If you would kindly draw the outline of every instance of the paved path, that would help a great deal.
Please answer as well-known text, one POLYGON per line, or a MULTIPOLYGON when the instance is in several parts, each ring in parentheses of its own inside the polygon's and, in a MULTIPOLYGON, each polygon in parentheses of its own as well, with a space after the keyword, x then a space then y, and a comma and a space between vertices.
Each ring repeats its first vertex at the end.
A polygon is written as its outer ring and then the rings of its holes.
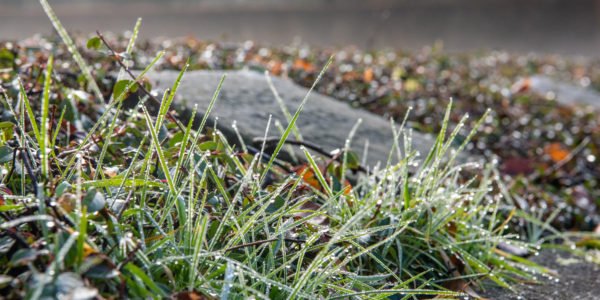
POLYGON ((518 293, 511 293, 498 288, 493 288, 484 293, 480 294, 490 299, 501 300, 515 300, 519 299, 536 300, 587 300, 600 299, 600 265, 588 262, 582 257, 576 257, 564 251, 559 251, 545 250, 540 252, 539 256, 530 258, 535 262, 556 271, 559 276, 559 281, 544 280, 544 284, 538 285, 528 285, 522 284, 514 286, 518 293))

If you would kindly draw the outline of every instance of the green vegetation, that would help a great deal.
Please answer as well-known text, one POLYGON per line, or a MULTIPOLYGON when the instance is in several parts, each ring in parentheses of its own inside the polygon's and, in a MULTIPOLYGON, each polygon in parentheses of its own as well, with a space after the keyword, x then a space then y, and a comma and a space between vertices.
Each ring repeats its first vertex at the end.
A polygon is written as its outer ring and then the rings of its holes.
MULTIPOLYGON (((420 131, 435 134, 441 129, 441 124, 449 99, 455 100, 449 126, 453 129, 464 114, 469 114, 475 121, 490 108, 489 121, 481 130, 486 133, 475 135, 467 150, 499 161, 499 168, 512 194, 517 195, 519 209, 539 215, 543 219, 554 215, 553 225, 562 230, 592 230, 600 224, 600 128, 600 113, 574 103, 568 105, 561 103, 561 96, 553 93, 537 94, 530 89, 529 76, 541 75, 585 89, 600 90, 600 60, 533 54, 522 55, 500 51, 487 51, 454 54, 444 51, 441 44, 411 52, 380 49, 369 51, 354 48, 326 49, 298 44, 279 47, 270 47, 250 42, 236 44, 185 38, 144 43, 133 57, 137 64, 144 64, 157 50, 165 51, 165 59, 158 64, 160 68, 180 70, 189 57, 190 69, 238 69, 247 68, 289 78, 299 84, 307 87, 311 86, 322 65, 334 54, 335 58, 316 90, 363 109, 401 121, 409 108, 413 108, 408 126, 420 131)), ((469 132, 463 128, 456 140, 461 141, 469 132)))
MULTIPOLYGON (((410 149, 410 130, 397 127, 397 137, 406 141, 406 148, 389 150, 399 160, 348 181, 344 179, 359 168, 353 153, 346 148, 340 161, 320 158, 305 150, 307 165, 292 166, 276 157, 290 133, 298 134, 295 124, 303 106, 291 116, 275 153, 249 153, 233 147, 217 130, 204 127, 206 117, 197 125, 193 118, 183 124, 169 111, 179 80, 163 95, 154 114, 147 112, 155 96, 143 93, 134 109, 123 109, 123 102, 137 90, 150 90, 148 83, 122 72, 116 84, 108 84, 101 64, 107 61, 125 65, 134 48, 134 37, 124 53, 95 51, 96 59, 91 65, 83 57, 46 4, 45 8, 72 54, 62 53, 58 47, 36 53, 37 57, 27 65, 9 49, 1 49, 5 86, 2 92, 2 114, 0 148, 0 293, 10 298, 40 298, 72 295, 140 298, 201 296, 209 299, 284 298, 348 298, 399 299, 438 295, 451 298, 463 295, 477 296, 475 290, 484 279, 506 288, 518 280, 531 280, 550 271, 499 249, 499 245, 518 247, 535 254, 539 247, 507 231, 515 209, 501 192, 505 190, 494 165, 459 164, 450 150, 456 146, 461 150, 485 120, 485 114, 460 143, 455 140, 467 118, 461 120, 455 130, 449 130, 451 106, 446 110, 434 149, 422 158, 410 149)), ((92 49, 112 49, 100 35, 86 43, 92 49)), ((151 69, 164 55, 162 51, 145 68, 151 69)), ((212 103, 218 100, 218 86, 212 103)))

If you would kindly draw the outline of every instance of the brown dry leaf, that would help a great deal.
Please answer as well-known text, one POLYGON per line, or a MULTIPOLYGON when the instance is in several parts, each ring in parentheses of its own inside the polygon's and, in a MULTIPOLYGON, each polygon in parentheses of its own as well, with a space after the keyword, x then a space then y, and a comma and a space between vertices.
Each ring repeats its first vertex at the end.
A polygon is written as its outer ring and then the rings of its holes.
MULTIPOLYGON (((158 240, 163 239, 165 236, 161 234, 153 236, 147 238, 144 240, 146 243, 158 240)), ((167 235, 170 236, 177 232, 180 229, 175 229, 168 232, 167 235)))
POLYGON ((448 229, 447 229, 451 236, 456 236, 456 232, 457 228, 456 224, 454 222, 450 222, 449 224, 448 222, 448 229))
POLYGON ((356 80, 359 76, 357 72, 353 71, 351 71, 343 73, 342 78, 345 81, 351 81, 356 80))
POLYGON ((516 82, 511 88, 512 93, 520 93, 528 91, 531 87, 531 79, 529 78, 525 78, 516 82))
MULTIPOLYGON (((306 217, 311 215, 315 212, 313 211, 318 211, 321 207, 321 206, 313 202, 305 202, 300 208, 300 209, 305 211, 299 212, 298 212, 293 215, 295 219, 298 219, 306 217)), ((317 215, 306 221, 309 223, 315 225, 325 225, 329 224, 329 221, 326 215, 320 214, 322 215, 317 215)))
POLYGON ((170 299, 175 300, 211 300, 216 298, 206 296, 197 291, 182 291, 184 292, 179 292, 172 295, 171 295, 170 299))
POLYGON ((516 157, 512 157, 504 160, 501 169, 504 173, 511 175, 515 175, 524 174, 526 175, 532 173, 534 170, 533 162, 531 159, 527 158, 516 157))
POLYGON ((5 200, 3 195, 13 195, 12 191, 9 188, 5 187, 0 187, 0 206, 5 205, 5 200))
POLYGON ((544 152, 556 163, 565 160, 570 154, 570 153, 562 144, 558 143, 553 143, 548 145, 544 148, 544 152))
MULTIPOLYGON (((83 247, 83 257, 85 258, 93 254, 97 254, 99 252, 91 246, 86 242, 84 242, 83 247)), ((66 228, 66 231, 71 234, 75 233, 75 230, 74 230, 70 228, 66 228)))
POLYGON ((461 278, 457 278, 461 275, 460 271, 465 268, 460 261, 454 254, 451 259, 444 251, 440 250, 439 253, 448 269, 448 270, 452 270, 452 276, 458 279, 455 279, 447 281, 442 285, 446 288, 453 291, 463 292, 474 298, 479 299, 486 299, 481 296, 471 288, 469 282, 461 278))
POLYGON ((66 212, 69 213, 73 211, 75 207, 75 205, 77 198, 74 194, 68 193, 63 193, 65 194, 61 195, 57 201, 58 205, 66 212))
POLYGON ((117 176, 118 172, 118 167, 105 167, 103 171, 104 175, 105 175, 110 178, 117 176))

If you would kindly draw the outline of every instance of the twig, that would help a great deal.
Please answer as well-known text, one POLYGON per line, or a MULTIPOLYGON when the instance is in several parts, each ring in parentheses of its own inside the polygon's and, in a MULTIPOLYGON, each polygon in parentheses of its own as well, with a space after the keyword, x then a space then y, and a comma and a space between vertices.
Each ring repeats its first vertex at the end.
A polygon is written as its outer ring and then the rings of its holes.
POLYGON ((542 175, 547 176, 548 176, 557 171, 570 161, 578 154, 583 150, 586 145, 590 142, 590 138, 586 137, 580 144, 563 159, 555 164, 542 175))
MULTIPOLYGON (((120 221, 121 218, 123 213, 127 208, 132 198, 133 193, 133 189, 131 190, 130 190, 126 198, 122 208, 119 212, 117 216, 117 221, 120 221)), ((114 202, 113 203, 114 205, 114 202)))
MULTIPOLYGON (((280 239, 278 238, 271 238, 273 239, 269 239, 252 242, 231 247, 224 250, 224 252, 227 252, 247 247, 250 247, 263 244, 272 242, 277 241, 280 239)), ((305 240, 293 239, 287 238, 282 239, 287 242, 297 243, 301 244, 306 242, 305 240)))
POLYGON ((117 270, 121 271, 122 268, 128 263, 134 259, 135 255, 135 253, 141 249, 142 243, 138 243, 135 247, 134 249, 133 249, 128 253, 126 258, 117 266, 117 270))
MULTIPOLYGON (((581 152, 590 141, 590 137, 586 137, 576 146, 574 150, 569 153, 565 158, 557 162, 548 169, 541 173, 536 173, 529 176, 528 179, 531 182, 535 182, 551 175, 556 172, 575 157, 577 155, 581 152)), ((511 189, 517 181, 512 181, 508 188, 511 189)))
MULTIPOLYGON (((157 104, 160 105, 162 102, 153 95, 145 88, 143 84, 140 84, 137 80, 136 76, 132 73, 128 66, 125 65, 122 60, 120 55, 115 51, 105 39, 103 35, 98 30, 96 32, 98 36, 103 43, 109 50, 114 57, 117 62, 125 71, 130 77, 138 86, 140 90, 146 94, 149 98, 157 104)), ((167 110, 167 116, 171 121, 175 123, 182 132, 185 132, 185 128, 170 111, 167 110)))
POLYGON ((37 177, 36 177, 31 165, 31 162, 29 157, 25 155, 23 155, 23 151, 19 151, 19 154, 23 163, 32 182, 33 189, 34 195, 38 195, 38 190, 37 177))
MULTIPOLYGON (((303 146, 316 152, 331 159, 339 160, 341 156, 337 156, 326 151, 318 145, 308 142, 304 141, 292 140, 286 140, 284 143, 295 146, 303 146)), ((274 144, 279 142, 280 138, 278 137, 267 137, 266 139, 258 137, 253 139, 253 143, 260 143, 264 142, 269 145, 274 144)), ((363 165, 358 165, 357 170, 368 174, 367 170, 363 165)))
MULTIPOLYGON (((247 145, 247 147, 248 153, 254 155, 260 153, 260 150, 249 145, 247 145)), ((274 161, 274 164, 278 166, 284 170, 288 173, 292 173, 293 171, 285 165, 276 161, 274 161)), ((264 162, 268 162, 270 160, 271 156, 265 153, 263 153, 263 154, 261 157, 264 162)))

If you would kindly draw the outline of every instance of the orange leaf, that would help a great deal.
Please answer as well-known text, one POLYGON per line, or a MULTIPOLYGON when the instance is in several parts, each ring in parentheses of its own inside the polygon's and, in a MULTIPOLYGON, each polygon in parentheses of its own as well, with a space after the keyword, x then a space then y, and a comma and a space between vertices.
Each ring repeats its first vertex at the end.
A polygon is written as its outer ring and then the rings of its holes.
POLYGON ((171 295, 170 299, 175 300, 203 300, 216 299, 214 298, 210 298, 201 293, 197 291, 184 291, 171 295))
POLYGON ((529 78, 525 78, 518 81, 511 87, 511 91, 514 93, 520 93, 528 91, 531 87, 531 79, 529 78))
POLYGON ((368 68, 364 70, 363 75, 363 81, 368 83, 372 81, 374 77, 374 73, 372 68, 368 68))
POLYGON ((353 192, 352 191, 353 188, 349 181, 346 180, 345 184, 344 185, 344 192, 343 190, 344 195, 348 196, 349 195, 353 192))
MULTIPOLYGON (((84 242, 83 245, 83 256, 84 258, 90 256, 90 255, 98 253, 93 247, 86 242, 84 242)), ((66 231, 71 234, 75 233, 75 231, 74 230, 70 228, 66 228, 66 231)))
POLYGON ((356 79, 359 75, 354 71, 348 71, 350 72, 345 72, 342 76, 342 77, 344 81, 352 81, 356 79))
POLYGON ((316 69, 315 68, 312 64, 307 61, 303 59, 296 59, 293 66, 296 69, 301 69, 307 72, 312 72, 316 69))
POLYGON ((319 190, 321 190, 321 186, 318 180, 315 175, 314 171, 309 167, 305 165, 302 165, 295 169, 295 171, 297 175, 302 176, 302 179, 309 185, 319 190))
POLYGON ((281 74, 283 69, 282 64, 281 62, 277 61, 271 61, 269 64, 269 69, 270 73, 277 76, 281 74))
POLYGON ((560 144, 558 143, 551 143, 553 144, 548 145, 544 148, 544 152, 555 162, 559 162, 565 160, 570 154, 571 153, 560 144))

